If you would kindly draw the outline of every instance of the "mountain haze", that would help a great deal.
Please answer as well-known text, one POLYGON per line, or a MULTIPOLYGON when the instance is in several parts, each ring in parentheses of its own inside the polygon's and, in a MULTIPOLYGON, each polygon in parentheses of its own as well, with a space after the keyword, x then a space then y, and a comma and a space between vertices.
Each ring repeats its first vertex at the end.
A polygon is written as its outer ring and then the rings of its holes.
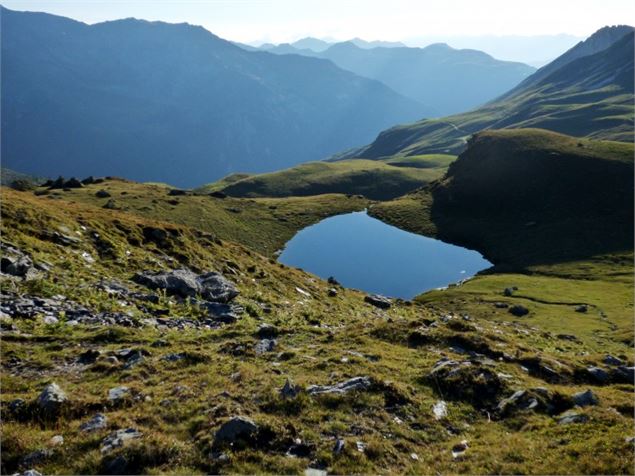
POLYGON ((169 182, 181 186, 199 185, 235 171, 266 172, 318 158, 372 139, 382 128, 428 115, 423 105, 399 95, 381 83, 349 73, 324 60, 299 56, 281 56, 260 52, 248 52, 200 27, 129 19, 89 25, 61 17, 40 13, 17 12, 2 8, 2 149, 3 165, 20 171, 40 175, 120 175, 140 180, 169 182))
POLYGON ((336 43, 324 50, 316 51, 297 44, 281 44, 267 49, 270 53, 283 54, 296 54, 327 59, 342 68, 368 78, 379 80, 401 94, 418 101, 432 108, 436 116, 451 114, 468 110, 491 100, 515 86, 535 71, 533 67, 520 63, 508 61, 500 61, 481 51, 466 49, 457 50, 443 43, 432 44, 423 48, 397 47, 368 47, 371 43, 366 43, 366 47, 356 39, 346 42, 336 43))
POLYGON ((632 26, 602 29, 529 77, 518 86, 498 99, 472 111, 437 119, 420 121, 413 124, 397 126, 382 132, 372 144, 340 156, 340 158, 376 158, 398 155, 413 155, 429 153, 460 153, 465 147, 466 141, 472 134, 485 129, 518 128, 542 128, 570 135, 633 142, 633 78, 634 36, 632 26))

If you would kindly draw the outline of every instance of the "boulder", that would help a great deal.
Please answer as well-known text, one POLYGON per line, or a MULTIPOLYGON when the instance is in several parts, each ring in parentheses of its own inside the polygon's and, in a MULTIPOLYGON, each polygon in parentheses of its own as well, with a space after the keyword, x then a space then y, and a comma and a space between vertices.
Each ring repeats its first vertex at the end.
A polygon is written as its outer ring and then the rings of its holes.
POLYGON ((91 432, 103 429, 107 426, 107 417, 100 413, 96 413, 91 419, 84 423, 80 424, 80 430, 83 432, 91 432))
POLYGON ((583 392, 578 392, 572 396, 572 400, 574 404, 581 407, 586 406, 593 406, 598 405, 599 401, 598 397, 589 389, 583 392))
POLYGON ((569 411, 558 417, 558 424, 563 425, 571 424, 576 423, 585 423, 590 419, 587 415, 569 411))
POLYGON ((506 389, 506 384, 495 371, 479 364, 474 364, 469 360, 457 361, 444 358, 436 363, 425 379, 446 399, 453 399, 467 401, 478 407, 494 406, 506 389))
POLYGON ((101 351, 94 349, 89 349, 79 355, 77 362, 80 364, 86 365, 94 363, 101 355, 101 351))
POLYGON ((112 388, 108 391, 108 400, 112 403, 118 403, 125 399, 130 393, 130 389, 125 386, 120 386, 112 388))
POLYGON ((215 445, 222 444, 233 444, 239 441, 246 441, 253 440, 257 435, 259 428, 250 418, 240 416, 236 416, 225 422, 215 433, 214 442, 215 445))
POLYGON ((440 420, 446 417, 447 417, 447 405, 445 401, 441 400, 439 401, 438 401, 433 405, 432 410, 434 416, 436 420, 440 420))
POLYGON ((580 305, 575 308, 575 312, 581 313, 585 313, 589 310, 588 309, 586 305, 580 305))
POLYGON ((312 385, 307 388, 307 392, 312 395, 325 394, 344 394, 351 391, 362 390, 366 390, 370 388, 372 384, 371 378, 364 376, 358 376, 331 386, 326 386, 312 385))
POLYGON ((270 324, 264 323, 258 327, 257 336, 262 339, 271 339, 277 337, 279 333, 278 327, 270 324))
POLYGON ((268 352, 272 352, 275 348, 278 342, 274 339, 261 339, 255 346, 255 354, 260 355, 268 352))
POLYGON ((610 377, 608 373, 604 370, 598 367, 587 367, 587 372, 591 377, 594 380, 598 383, 602 384, 607 383, 610 377))
POLYGON ((602 362, 606 364, 606 365, 619 366, 623 365, 623 361, 611 355, 606 355, 602 362))
POLYGON ((102 442, 101 453, 103 454, 111 452, 113 449, 121 447, 128 443, 130 440, 141 438, 142 433, 133 428, 127 428, 114 431, 107 436, 102 442))
POLYGON ((280 391, 280 394, 283 399, 293 399, 298 395, 300 391, 300 387, 293 384, 288 378, 280 391))
POLYGON ((508 312, 517 317, 521 317, 526 315, 530 312, 529 311, 526 307, 522 305, 517 304, 508 308, 508 312))
POLYGON ((390 299, 386 297, 379 295, 369 295, 364 297, 364 301, 372 305, 381 309, 388 309, 391 307, 392 303, 390 299))
POLYGON ((612 373, 613 377, 615 381, 623 383, 634 384, 635 380, 635 367, 630 367, 622 365, 615 369, 612 373))
POLYGON ((111 196, 111 194, 107 191, 103 189, 99 189, 95 194, 96 197, 99 198, 110 198, 111 196))
POLYGON ((48 414, 55 414, 59 412, 64 404, 69 400, 65 392, 55 383, 51 383, 45 387, 37 399, 37 404, 41 411, 48 414))
POLYGON ((239 292, 233 283, 226 279, 219 273, 211 272, 199 275, 187 269, 183 268, 171 271, 147 272, 138 273, 133 277, 133 281, 153 289, 164 289, 169 294, 184 297, 192 297, 200 294, 203 298, 213 302, 226 303, 230 301, 237 296, 239 292))

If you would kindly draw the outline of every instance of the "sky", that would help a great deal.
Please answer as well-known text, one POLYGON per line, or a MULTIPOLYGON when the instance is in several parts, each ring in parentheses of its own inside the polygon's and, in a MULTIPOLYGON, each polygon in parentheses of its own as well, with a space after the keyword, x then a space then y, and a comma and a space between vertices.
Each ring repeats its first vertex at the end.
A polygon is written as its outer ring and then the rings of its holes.
POLYGON ((290 42, 306 36, 344 40, 357 37, 369 40, 403 41, 410 45, 425 42, 426 38, 442 39, 456 37, 501 36, 515 35, 524 36, 566 34, 578 37, 586 37, 602 26, 613 24, 635 24, 635 2, 627 0, 533 0, 526 2, 507 0, 220 0, 108 0, 0 0, 5 7, 16 10, 44 11, 91 23, 130 17, 179 23, 184 22, 202 26, 225 39, 255 44, 263 42, 290 42))

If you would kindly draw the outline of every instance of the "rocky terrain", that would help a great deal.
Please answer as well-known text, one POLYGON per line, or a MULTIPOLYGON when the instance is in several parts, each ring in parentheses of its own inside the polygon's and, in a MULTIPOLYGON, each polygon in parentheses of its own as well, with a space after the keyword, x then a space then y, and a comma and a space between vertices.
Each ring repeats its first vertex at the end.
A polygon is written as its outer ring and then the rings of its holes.
POLYGON ((332 212, 364 206, 369 202, 340 195, 294 199, 243 199, 221 198, 115 179, 51 183, 28 192, 2 188, 1 330, 2 334, 2 474, 40 474, 369 473, 633 473, 633 339, 623 328, 629 306, 608 306, 575 282, 556 304, 530 275, 514 274, 483 275, 465 284, 408 301, 368 295, 281 265, 272 258, 278 239, 264 229, 262 223, 278 223, 281 237, 332 212), (205 211, 205 221, 189 210, 205 211), (553 319, 554 308, 563 318, 553 319))

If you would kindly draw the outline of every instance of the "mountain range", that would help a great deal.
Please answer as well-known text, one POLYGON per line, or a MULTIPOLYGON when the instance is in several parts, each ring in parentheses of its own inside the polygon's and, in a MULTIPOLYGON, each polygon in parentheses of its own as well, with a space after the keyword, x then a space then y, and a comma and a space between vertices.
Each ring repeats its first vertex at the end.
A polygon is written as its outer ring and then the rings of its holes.
POLYGON ((341 159, 354 157, 373 158, 416 155, 430 153, 461 153, 472 134, 485 129, 520 128, 541 128, 575 136, 633 142, 633 103, 634 99, 633 80, 634 35, 633 27, 621 25, 603 28, 527 78, 519 85, 490 103, 468 112, 437 119, 427 119, 411 124, 396 126, 383 132, 370 145, 336 156, 341 159))
POLYGON ((89 25, 66 18, 42 13, 19 12, 1 9, 2 47, 2 150, 3 166, 38 175, 121 175, 143 181, 166 181, 182 186, 205 183, 235 171, 265 172, 324 156, 372 139, 379 131, 391 125, 430 115, 425 106, 402 96, 380 82, 358 76, 322 59, 246 51, 196 26, 129 19, 89 25))
POLYGON ((482 104, 504 93, 532 74, 536 69, 523 63, 498 60, 483 52, 469 49, 455 49, 443 43, 432 44, 423 48, 415 48, 393 45, 389 47, 368 47, 371 43, 360 46, 359 40, 353 40, 333 44, 324 49, 306 46, 312 43, 299 41, 292 44, 283 44, 264 47, 268 52, 286 55, 293 54, 328 59, 341 68, 365 77, 378 80, 405 96, 416 100, 433 109, 435 117, 465 111, 482 104))

